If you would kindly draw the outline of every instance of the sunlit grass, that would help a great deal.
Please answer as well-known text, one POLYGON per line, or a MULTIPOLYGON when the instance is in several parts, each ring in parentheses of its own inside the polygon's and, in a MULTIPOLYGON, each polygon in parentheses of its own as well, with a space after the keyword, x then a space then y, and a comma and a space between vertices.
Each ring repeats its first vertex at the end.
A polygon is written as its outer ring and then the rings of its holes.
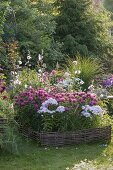
POLYGON ((58 147, 53 148, 53 147, 48 148, 40 147, 35 143, 28 142, 24 142, 20 147, 21 150, 19 155, 13 155, 6 153, 0 152, 0 170, 65 170, 67 166, 68 167, 71 168, 75 165, 73 164, 79 163, 82 159, 83 161, 86 159, 90 161, 95 162, 95 160, 97 164, 101 166, 105 165, 106 166, 113 165, 113 141, 108 145, 96 144, 84 145, 80 145, 64 147, 56 148, 58 147))

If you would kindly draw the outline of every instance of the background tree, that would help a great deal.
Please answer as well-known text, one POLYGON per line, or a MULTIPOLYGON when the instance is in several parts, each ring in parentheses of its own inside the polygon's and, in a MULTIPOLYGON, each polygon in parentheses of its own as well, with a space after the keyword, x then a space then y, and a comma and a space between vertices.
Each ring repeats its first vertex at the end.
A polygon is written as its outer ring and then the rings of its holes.
MULTIPOLYGON (((4 29, 5 34, 11 40, 12 35, 14 35, 14 37, 19 43, 21 58, 22 56, 23 61, 25 60, 28 53, 28 51, 30 51, 32 58, 33 65, 35 66, 38 55, 43 49, 44 53, 44 59, 51 67, 55 65, 57 61, 61 60, 62 55, 59 48, 59 44, 54 41, 53 36, 55 32, 56 23, 55 23, 53 15, 52 16, 53 4, 50 2, 45 1, 47 0, 38 0, 34 1, 30 0, 15 0, 11 1, 10 6, 12 9, 14 13, 15 31, 14 33, 7 28, 7 25, 10 25, 9 21, 12 16, 9 12, 6 18, 6 21, 4 29)), ((5 36, 4 41, 6 40, 6 36, 5 36)))
POLYGON ((0 5, 0 67, 6 64, 7 59, 5 51, 3 42, 2 38, 3 32, 4 34, 4 29, 5 15, 7 8, 9 5, 8 0, 1 0, 0 5))
MULTIPOLYGON (((96 11, 94 9, 92 4, 92 0, 67 0, 63 1, 57 0, 55 4, 58 10, 58 14, 56 17, 57 26, 56 28, 56 32, 55 36, 56 40, 63 44, 63 49, 62 49, 65 54, 67 54, 72 57, 76 55, 78 52, 82 55, 84 56, 88 55, 97 56, 105 58, 105 55, 111 55, 112 57, 113 47, 113 43, 108 31, 111 24, 111 20, 110 19, 109 14, 104 8, 100 8, 100 10, 96 11)), ((109 60, 108 57, 107 60, 109 60)))

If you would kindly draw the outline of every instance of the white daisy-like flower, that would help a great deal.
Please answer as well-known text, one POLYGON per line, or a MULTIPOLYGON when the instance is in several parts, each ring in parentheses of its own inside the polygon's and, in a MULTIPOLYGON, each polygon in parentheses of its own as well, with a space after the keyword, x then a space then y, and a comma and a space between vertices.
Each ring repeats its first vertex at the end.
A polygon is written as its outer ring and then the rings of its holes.
POLYGON ((30 60, 31 58, 31 57, 28 53, 27 59, 30 60))

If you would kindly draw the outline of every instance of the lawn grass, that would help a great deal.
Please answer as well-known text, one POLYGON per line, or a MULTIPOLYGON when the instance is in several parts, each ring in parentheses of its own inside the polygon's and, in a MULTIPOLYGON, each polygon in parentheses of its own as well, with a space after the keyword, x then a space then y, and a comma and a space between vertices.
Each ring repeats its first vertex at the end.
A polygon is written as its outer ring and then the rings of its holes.
POLYGON ((1 151, 0 154, 0 170, 66 170, 66 167, 73 167, 75 163, 79 163, 81 160, 85 160, 86 159, 92 161, 96 161, 99 165, 103 164, 102 165, 108 166, 111 164, 113 164, 113 140, 110 145, 104 146, 100 144, 80 145, 72 146, 68 147, 52 148, 53 147, 48 148, 40 147, 35 143, 27 142, 23 142, 25 143, 21 144, 21 150, 19 154, 20 155, 12 155, 1 151))

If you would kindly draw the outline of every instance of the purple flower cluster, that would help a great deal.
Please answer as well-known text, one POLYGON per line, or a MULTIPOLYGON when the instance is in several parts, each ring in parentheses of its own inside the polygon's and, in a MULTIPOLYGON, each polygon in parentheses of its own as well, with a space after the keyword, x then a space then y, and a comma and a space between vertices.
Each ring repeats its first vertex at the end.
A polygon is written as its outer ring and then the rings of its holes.
POLYGON ((97 98, 95 94, 83 92, 72 92, 68 93, 64 92, 66 93, 60 93, 52 94, 52 98, 54 98, 59 102, 67 103, 78 104, 76 103, 83 104, 96 105, 98 101, 97 102, 97 98))
POLYGON ((63 93, 48 93, 43 89, 36 89, 38 90, 31 88, 30 88, 25 91, 20 93, 19 95, 15 96, 15 105, 19 106, 20 107, 28 106, 29 107, 32 103, 32 105, 36 110, 39 109, 42 103, 50 98, 52 98, 56 100, 57 102, 65 105, 66 104, 76 105, 77 104, 85 105, 87 104, 93 106, 91 105, 96 105, 98 101, 97 100, 96 95, 94 94, 83 92, 72 92, 74 93, 70 92, 66 93, 67 92, 63 93))
POLYGON ((20 93, 19 95, 15 96, 15 102, 14 102, 16 106, 20 106, 20 107, 22 106, 23 107, 27 105, 29 108, 29 105, 33 105, 36 110, 40 107, 41 103, 46 100, 49 96, 47 92, 45 90, 41 89, 36 89, 38 90, 31 88, 30 88, 25 91, 20 93))
POLYGON ((104 87, 109 88, 112 86, 113 86, 113 76, 112 76, 108 78, 103 81, 102 84, 104 87))

